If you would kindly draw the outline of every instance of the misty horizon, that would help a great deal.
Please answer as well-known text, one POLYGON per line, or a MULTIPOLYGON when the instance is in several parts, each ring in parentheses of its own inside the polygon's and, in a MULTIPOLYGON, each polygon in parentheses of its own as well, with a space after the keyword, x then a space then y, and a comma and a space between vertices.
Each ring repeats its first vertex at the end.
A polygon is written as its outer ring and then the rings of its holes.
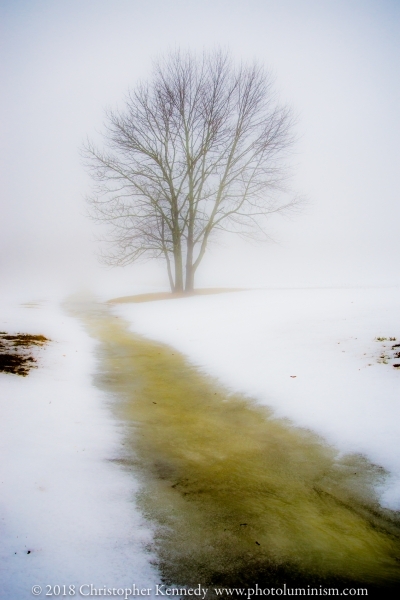
POLYGON ((107 287, 122 291, 164 288, 169 285, 163 264, 149 262, 111 271, 98 265, 97 229, 86 216, 85 196, 92 186, 83 166, 80 151, 87 136, 101 139, 107 107, 124 107, 126 92, 150 76, 152 60, 177 47, 197 51, 219 47, 229 49, 236 62, 257 60, 273 73, 279 101, 290 106, 297 117, 292 189, 307 197, 308 205, 304 213, 290 219, 273 217, 268 232, 272 241, 264 244, 245 243, 235 236, 224 236, 209 250, 197 274, 197 286, 291 287, 312 286, 399 285, 396 246, 399 213, 397 168, 400 125, 397 107, 400 88, 396 64, 399 47, 399 6, 393 2, 328 2, 323 5, 312 0, 299 5, 291 0, 283 2, 203 2, 197 5, 180 2, 112 2, 2 2, 2 99, 3 127, 1 192, 3 208, 1 231, 2 258, 1 273, 5 287, 38 294, 56 289, 63 293, 88 288, 95 290, 107 287))

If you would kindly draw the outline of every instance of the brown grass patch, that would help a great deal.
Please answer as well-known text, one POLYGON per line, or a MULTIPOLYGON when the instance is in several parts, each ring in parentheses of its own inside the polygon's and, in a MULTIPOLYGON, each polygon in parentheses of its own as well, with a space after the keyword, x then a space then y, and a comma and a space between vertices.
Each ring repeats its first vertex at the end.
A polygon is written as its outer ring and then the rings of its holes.
POLYGON ((202 295, 209 295, 245 291, 247 290, 244 288, 205 288, 196 290, 192 292, 184 292, 180 293, 162 292, 141 294, 129 296, 120 297, 108 300, 107 303, 111 304, 122 303, 139 303, 166 300, 171 300, 179 298, 202 295))

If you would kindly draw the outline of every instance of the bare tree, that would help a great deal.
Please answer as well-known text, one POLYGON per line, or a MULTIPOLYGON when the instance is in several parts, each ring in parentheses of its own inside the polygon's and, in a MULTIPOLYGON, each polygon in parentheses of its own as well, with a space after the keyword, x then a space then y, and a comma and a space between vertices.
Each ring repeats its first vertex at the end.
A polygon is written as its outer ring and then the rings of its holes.
POLYGON ((294 210, 299 200, 282 194, 286 177, 285 159, 293 142, 292 129, 293 121, 290 111, 276 103, 270 75, 258 64, 234 66, 228 54, 218 51, 200 56, 175 51, 155 64, 152 79, 128 93, 125 111, 107 111, 105 150, 100 150, 88 141, 85 147, 87 165, 96 183, 93 195, 88 199, 92 217, 108 226, 108 248, 102 259, 109 265, 125 265, 141 258, 165 258, 172 292, 193 291, 195 273, 214 234, 222 230, 253 237, 265 235, 265 219, 273 213, 294 210))

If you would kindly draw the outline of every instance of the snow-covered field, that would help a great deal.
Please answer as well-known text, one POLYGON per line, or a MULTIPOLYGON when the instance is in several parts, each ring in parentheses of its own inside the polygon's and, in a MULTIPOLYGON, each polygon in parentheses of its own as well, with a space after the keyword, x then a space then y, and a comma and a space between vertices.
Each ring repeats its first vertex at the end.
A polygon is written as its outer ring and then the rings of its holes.
MULTIPOLYGON (((47 585, 84 585, 128 587, 133 584, 154 589, 159 577, 144 546, 153 539, 151 527, 143 521, 133 501, 139 484, 110 459, 118 457, 123 430, 106 404, 110 399, 91 382, 96 369, 95 344, 78 322, 51 301, 32 305, 2 304, 0 330, 12 333, 23 332, 43 334, 52 340, 46 347, 36 350, 39 365, 25 378, 0 373, 1 394, 0 444, 1 460, 0 582, 1 596, 9 600, 31 598, 32 585, 41 585, 45 595, 47 585)), ((393 341, 376 341, 375 337, 400 337, 399 311, 400 288, 352 289, 260 290, 137 304, 115 305, 112 311, 128 320, 133 331, 173 346, 188 356, 190 361, 234 391, 241 392, 274 409, 276 415, 287 417, 295 424, 314 430, 343 452, 362 452, 373 462, 385 467, 391 475, 381 493, 383 505, 400 509, 400 454, 397 447, 400 436, 400 372, 393 367, 393 341)))
MULTIPOLYGON (((25 332, 44 335, 52 340, 45 348, 37 349, 38 365, 26 378, 0 373, 1 396, 0 443, 1 460, 0 473, 1 496, 0 547, 0 597, 9 600, 32 598, 31 586, 41 585, 43 598, 49 590, 46 585, 68 585, 75 585, 77 592, 80 585, 93 584, 98 587, 129 587, 134 583, 142 587, 153 586, 160 578, 150 564, 151 556, 144 551, 143 545, 152 540, 152 533, 133 504, 137 482, 109 459, 117 456, 122 433, 106 405, 107 397, 92 385, 92 376, 96 368, 94 353, 95 345, 76 320, 68 316, 53 303, 42 303, 33 307, 10 304, 1 306, 0 330, 12 333, 25 332)), ((83 587, 84 594, 90 590, 83 587)))
POLYGON ((400 288, 394 287, 355 289, 298 289, 264 290, 196 297, 140 304, 115 305, 113 311, 130 322, 132 330, 151 338, 173 346, 188 356, 191 362, 218 379, 232 391, 241 392, 274 409, 277 416, 289 417, 294 424, 312 429, 342 451, 362 453, 371 461, 386 468, 391 474, 381 492, 381 504, 400 510, 400 373, 392 365, 400 360, 393 360, 392 345, 400 342, 400 288), (397 337, 397 341, 375 341, 376 337, 397 337), (390 356, 386 364, 382 362, 381 355, 390 356))

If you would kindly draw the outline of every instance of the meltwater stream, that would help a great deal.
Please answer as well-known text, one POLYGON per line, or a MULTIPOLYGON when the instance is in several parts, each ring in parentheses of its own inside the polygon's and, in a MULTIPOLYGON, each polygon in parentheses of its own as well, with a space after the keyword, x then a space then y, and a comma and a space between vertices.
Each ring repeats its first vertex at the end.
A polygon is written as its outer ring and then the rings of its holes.
POLYGON ((400 586, 400 519, 398 513, 380 508, 373 487, 385 477, 383 470, 357 455, 341 456, 311 432, 294 427, 243 397, 230 394, 214 381, 203 376, 172 348, 146 340, 129 332, 127 323, 111 314, 105 305, 75 305, 68 308, 82 319, 90 334, 100 341, 97 385, 111 393, 114 399, 113 409, 126 427, 125 445, 119 461, 141 480, 139 507, 155 528, 154 547, 164 582, 177 585, 258 586, 329 584, 383 588, 400 586))

